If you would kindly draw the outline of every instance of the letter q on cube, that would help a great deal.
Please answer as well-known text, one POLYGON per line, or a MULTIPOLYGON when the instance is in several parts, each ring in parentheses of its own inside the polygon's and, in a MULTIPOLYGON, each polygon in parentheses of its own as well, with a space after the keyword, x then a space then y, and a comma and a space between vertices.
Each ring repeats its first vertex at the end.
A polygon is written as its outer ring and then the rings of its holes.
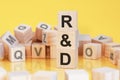
POLYGON ((84 53, 84 58, 89 59, 97 59, 101 57, 101 44, 95 43, 88 43, 84 45, 84 51, 83 55, 84 53))
POLYGON ((25 47, 24 46, 19 44, 20 45, 17 45, 9 47, 9 60, 12 62, 16 62, 25 61, 25 47))

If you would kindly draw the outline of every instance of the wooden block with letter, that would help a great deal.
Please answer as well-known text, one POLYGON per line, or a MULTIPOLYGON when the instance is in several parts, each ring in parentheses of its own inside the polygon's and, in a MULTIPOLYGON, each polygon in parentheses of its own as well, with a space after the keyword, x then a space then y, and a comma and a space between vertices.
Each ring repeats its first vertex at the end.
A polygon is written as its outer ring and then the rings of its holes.
POLYGON ((46 58, 45 51, 45 45, 41 43, 33 43, 32 46, 32 58, 46 58))
POLYGON ((7 72, 4 68, 0 67, 0 80, 6 80, 7 74, 7 72))
POLYGON ((89 59, 97 59, 101 57, 101 44, 95 43, 88 43, 84 45, 84 52, 83 50, 84 54, 84 56, 83 54, 84 58, 89 59))
POLYGON ((20 25, 19 26, 15 28, 14 32, 16 37, 19 41, 21 43, 26 43, 32 39, 33 33, 31 27, 27 25, 22 24, 20 25))
POLYGON ((9 71, 7 80, 31 80, 31 78, 30 74, 26 71, 18 71, 16 72, 10 72, 9 71))
POLYGON ((79 46, 78 53, 81 57, 83 54, 83 48, 84 44, 89 43, 91 43, 91 39, 90 35, 84 34, 80 34, 79 37, 79 46))
POLYGON ((92 70, 92 75, 93 79, 91 80, 119 80, 119 70, 107 67, 103 67, 101 68, 97 68, 92 70))
POLYGON ((110 43, 105 43, 105 57, 110 57, 110 49, 114 47, 120 47, 120 44, 119 43, 115 43, 114 42, 110 43))
POLYGON ((51 26, 45 23, 41 23, 37 25, 39 26, 36 27, 36 32, 35 33, 37 40, 38 40, 42 42, 42 38, 44 30, 50 30, 51 28, 51 26))
POLYGON ((71 49, 67 48, 69 49, 58 49, 57 55, 56 60, 57 58, 57 67, 60 68, 77 68, 78 62, 78 53, 77 49, 71 49))
POLYGON ((4 51, 5 53, 4 49, 4 45, 1 41, 0 43, 0 60, 3 60, 4 58, 5 54, 4 51))
POLYGON ((15 36, 13 36, 9 31, 7 32, 1 37, 2 41, 4 44, 5 57, 8 57, 9 50, 9 46, 17 45, 18 43, 18 41, 15 36))
POLYGON ((109 58, 110 60, 113 64, 117 64, 119 59, 120 59, 120 47, 115 47, 110 49, 110 54, 109 58))
POLYGON ((77 31, 71 30, 67 31, 67 30, 60 31, 59 29, 57 36, 57 47, 61 49, 61 48, 65 49, 69 49, 72 48, 70 49, 78 48, 77 45, 77 31))
POLYGON ((32 75, 32 80, 57 80, 57 73, 53 71, 39 71, 35 73, 32 75))
POLYGON ((69 30, 77 30, 78 24, 77 20, 78 22, 77 17, 77 12, 75 11, 61 11, 60 13, 59 11, 58 18, 58 30, 66 30, 64 29, 69 30))
POLYGON ((83 70, 66 70, 65 73, 65 80, 81 80, 79 79, 85 80, 89 80, 89 75, 87 71, 83 70))
POLYGON ((45 44, 52 44, 50 45, 55 44, 56 44, 57 38, 57 31, 53 30, 45 30, 43 33, 42 42, 45 44))
POLYGON ((111 37, 103 35, 99 35, 91 40, 93 41, 91 42, 96 43, 100 43, 102 46, 102 56, 105 56, 105 43, 109 43, 114 41, 113 40, 111 37))
POLYGON ((25 47, 22 45, 17 45, 9 47, 9 60, 12 62, 16 62, 25 61, 25 47))

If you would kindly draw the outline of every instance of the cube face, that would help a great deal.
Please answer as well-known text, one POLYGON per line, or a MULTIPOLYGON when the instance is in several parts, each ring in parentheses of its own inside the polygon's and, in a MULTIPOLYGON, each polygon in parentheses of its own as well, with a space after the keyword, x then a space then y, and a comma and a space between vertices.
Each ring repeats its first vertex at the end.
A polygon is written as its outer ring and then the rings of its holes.
POLYGON ((6 80, 32 80, 30 78, 30 74, 26 71, 20 71, 18 72, 10 72, 8 75, 8 79, 6 80))
POLYGON ((89 75, 87 71, 83 70, 66 70, 65 73, 66 77, 65 75, 66 79, 67 80, 81 80, 79 79, 85 80, 89 80, 89 75))
POLYGON ((45 45, 40 43, 33 43, 32 46, 32 58, 45 58, 46 57, 45 52, 45 45))
POLYGON ((90 35, 84 34, 80 34, 79 37, 79 47, 78 51, 80 56, 84 55, 83 54, 83 48, 84 44, 89 43, 91 43, 91 39, 90 35))
POLYGON ((101 57, 101 45, 99 44, 91 43, 87 43, 89 44, 85 44, 84 47, 84 58, 91 59, 96 59, 101 57))
POLYGON ((61 11, 60 13, 59 11, 58 18, 58 30, 65 30, 63 29, 70 30, 77 30, 78 25, 77 20, 77 12, 75 11, 61 11))
POLYGON ((76 68, 78 63, 78 54, 77 49, 59 49, 57 53, 57 67, 60 68, 76 68))
POLYGON ((58 32, 57 41, 57 47, 59 48, 68 49, 69 48, 70 49, 77 48, 77 44, 76 40, 77 34, 76 36, 76 31, 69 31, 71 32, 64 31, 60 31, 58 32), (71 37, 71 35, 72 35, 72 36, 71 37))
POLYGON ((15 33, 17 30, 17 32, 22 34, 23 35, 28 32, 31 31, 31 27, 27 25, 23 24, 19 25, 19 26, 15 28, 15 33))
POLYGON ((15 36, 13 36, 9 31, 5 33, 2 37, 2 41, 9 46, 13 46, 19 43, 18 42, 18 41, 15 36))
POLYGON ((42 42, 45 44, 51 44, 51 45, 56 43, 57 39, 57 31, 53 30, 45 30, 47 31, 43 31, 42 42))
POLYGON ((107 67, 104 67, 100 68, 94 69, 93 68, 92 73, 93 80, 119 80, 119 70, 107 67))
POLYGON ((0 60, 3 60, 5 55, 4 51, 5 53, 4 49, 4 46, 2 42, 0 42, 0 60))
POLYGON ((98 36, 94 38, 93 37, 93 41, 97 41, 103 43, 108 43, 113 41, 111 37, 103 35, 100 35, 98 36))
POLYGON ((16 46, 9 47, 9 51, 10 51, 9 55, 9 59, 12 63, 13 62, 25 61, 25 47, 21 45, 19 47, 18 45, 16 46))
POLYGON ((111 48, 118 47, 120 47, 120 44, 119 43, 115 43, 113 42, 111 43, 105 43, 105 57, 109 57, 108 58, 110 57, 110 52, 111 48))
POLYGON ((120 59, 120 48, 116 48, 118 47, 114 48, 111 48, 110 53, 110 58, 109 56, 110 61, 114 64, 117 64, 119 59, 120 59))
POLYGON ((45 23, 39 23, 37 26, 37 28, 45 30, 50 30, 51 28, 51 26, 45 23))
POLYGON ((44 80, 57 80, 57 73, 53 71, 40 71, 36 72, 34 75, 33 73, 32 80, 41 80, 39 79, 44 80))
POLYGON ((19 41, 21 43, 26 43, 32 39, 33 35, 33 33, 31 27, 27 25, 22 24, 20 25, 19 26, 15 28, 14 32, 16 37, 19 41))

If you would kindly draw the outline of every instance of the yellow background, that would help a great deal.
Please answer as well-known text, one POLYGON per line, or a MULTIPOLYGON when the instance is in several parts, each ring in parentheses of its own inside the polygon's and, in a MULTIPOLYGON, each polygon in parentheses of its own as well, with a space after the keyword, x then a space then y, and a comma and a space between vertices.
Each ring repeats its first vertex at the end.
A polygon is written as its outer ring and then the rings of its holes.
POLYGON ((79 31, 84 34, 89 34, 93 37, 100 34, 104 34, 113 37, 114 41, 116 42, 120 42, 120 35, 119 37, 120 31, 120 0, 0 0, 0 35, 1 35, 7 31, 10 30, 12 33, 14 29, 14 28, 20 24, 27 24, 32 26, 34 31, 36 26, 39 22, 44 22, 49 24, 52 26, 56 26, 58 23, 58 19, 57 15, 59 11, 66 10, 74 10, 78 12, 78 21, 79 31))
MULTIPOLYGON (((66 10, 73 10, 78 12, 78 24, 80 33, 86 34, 90 34, 92 37, 96 36, 100 34, 104 34, 113 37, 114 41, 116 42, 120 42, 120 0, 0 0, 0 35, 4 34, 5 32, 9 30, 10 31, 13 33, 15 27, 22 23, 23 24, 27 24, 31 26, 32 26, 34 32, 36 25, 40 22, 44 22, 49 24, 53 27, 57 25, 58 23, 58 17, 57 15, 59 11, 66 10)), ((31 60, 28 60, 23 68, 25 68, 31 72, 34 72, 40 70, 55 70, 59 72, 59 80, 64 80, 64 77, 60 77, 65 75, 63 74, 61 74, 64 70, 56 68, 54 60, 32 60, 30 59, 31 60), (36 68, 37 66, 34 66, 35 62, 38 64, 39 62, 40 61, 40 64, 38 65, 38 68, 36 68)), ((104 66, 110 66, 114 68, 118 67, 114 65, 109 62, 108 59, 104 58, 106 59, 103 58, 99 60, 86 60, 82 58, 79 58, 79 60, 78 69, 83 68, 87 69, 88 71, 92 69, 93 68, 104 66), (99 63, 97 62, 101 63, 99 65, 95 65, 99 63)), ((2 61, 4 62, 0 62, 0 65, 4 67, 7 71, 14 71, 15 63, 11 63, 8 61, 2 61)))

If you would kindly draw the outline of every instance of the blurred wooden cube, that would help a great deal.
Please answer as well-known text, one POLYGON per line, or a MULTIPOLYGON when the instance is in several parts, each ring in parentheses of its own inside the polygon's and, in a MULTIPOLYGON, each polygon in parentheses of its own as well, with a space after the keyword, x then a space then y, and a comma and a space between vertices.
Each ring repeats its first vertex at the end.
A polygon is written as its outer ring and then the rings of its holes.
POLYGON ((16 62, 25 61, 25 47, 22 45, 17 45, 9 47, 9 60, 12 62, 16 62))
POLYGON ((15 36, 13 36, 9 31, 7 32, 3 35, 1 39, 2 39, 2 40, 7 46, 11 46, 19 44, 18 43, 18 41, 15 36))
POLYGON ((89 80, 89 75, 87 71, 83 70, 66 70, 65 73, 65 80, 81 80, 79 79, 85 80, 89 80))
POLYGON ((26 71, 18 71, 16 72, 9 72, 8 77, 8 79, 6 80, 31 80, 31 78, 30 74, 26 71))
POLYGON ((91 42, 96 43, 100 43, 102 46, 102 56, 105 56, 105 43, 108 43, 113 42, 112 38, 108 36, 103 35, 99 35, 91 40, 93 41, 91 42))
POLYGON ((56 59, 57 50, 57 46, 56 45, 52 45, 48 44, 46 46, 46 55, 47 57, 52 59, 56 59))
POLYGON ((78 52, 76 48, 75 49, 71 49, 67 48, 69 49, 58 49, 57 52, 58 50, 57 54, 57 58, 56 56, 57 62, 57 67, 60 68, 77 68, 78 62, 78 52))
POLYGON ((84 44, 89 43, 91 43, 91 39, 90 35, 84 34, 80 34, 79 37, 79 44, 78 53, 81 57, 83 54, 83 48, 84 44))
POLYGON ((43 33, 42 42, 45 44, 56 44, 57 38, 57 31, 53 30, 45 30, 43 33))
POLYGON ((58 30, 65 30, 65 29, 69 31, 70 30, 77 30, 78 28, 77 29, 78 25, 78 21, 77 16, 78 18, 77 13, 76 11, 62 11, 58 13, 58 30))
POLYGON ((97 59, 101 57, 101 44, 95 43, 86 43, 88 44, 84 44, 84 56, 83 54, 84 58, 89 59, 97 59))
POLYGON ((43 33, 45 30, 50 30, 51 28, 51 26, 45 23, 41 23, 37 25, 39 26, 36 27, 36 32, 35 33, 37 40, 41 41, 42 43, 42 39, 43 33))
POLYGON ((26 59, 27 58, 32 58, 32 41, 28 41, 30 42, 24 44, 25 48, 26 59))
POLYGON ((4 68, 0 67, 0 80, 6 80, 7 76, 7 72, 4 68))
POLYGON ((57 80, 57 73, 53 71, 39 71, 35 73, 32 75, 32 80, 57 80))
POLYGON ((14 32, 16 37, 19 41, 21 43, 26 43, 32 39, 33 33, 31 27, 27 25, 23 24, 19 25, 19 26, 15 28, 14 32))
POLYGON ((3 60, 5 56, 4 45, 1 41, 0 43, 0 60, 3 60))
POLYGON ((111 48, 110 51, 110 58, 109 56, 110 61, 114 64, 117 64, 119 59, 120 59, 120 47, 113 47, 115 48, 111 48))
POLYGON ((105 43, 105 57, 110 57, 110 49, 114 47, 120 47, 120 44, 119 43, 115 43, 114 42, 110 43, 105 43))
POLYGON ((45 51, 45 45, 41 43, 33 43, 32 46, 32 58, 46 58, 45 51))
POLYGON ((92 80, 119 80, 119 70, 107 67, 103 67, 101 68, 97 68, 92 70, 92 80))

